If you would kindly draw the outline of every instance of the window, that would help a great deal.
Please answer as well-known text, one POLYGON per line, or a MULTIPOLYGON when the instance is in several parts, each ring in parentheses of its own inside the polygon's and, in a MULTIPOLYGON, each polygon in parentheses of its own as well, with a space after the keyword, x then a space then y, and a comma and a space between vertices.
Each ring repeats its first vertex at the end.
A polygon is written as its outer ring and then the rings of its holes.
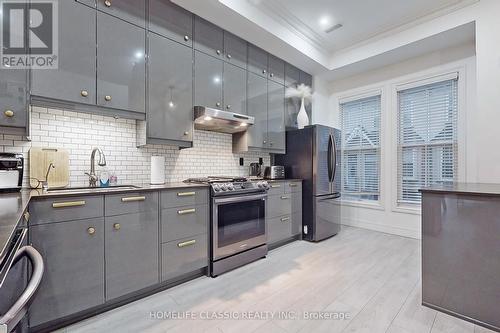
POLYGON ((419 192, 419 188, 456 181, 457 177, 457 129, 458 107, 458 77, 439 82, 399 91, 398 98, 398 204, 420 204, 421 197, 419 192))
POLYGON ((381 103, 381 95, 340 103, 342 135, 342 193, 344 198, 348 200, 361 201, 361 200, 378 201, 380 193, 379 186, 380 180, 380 125, 381 103))

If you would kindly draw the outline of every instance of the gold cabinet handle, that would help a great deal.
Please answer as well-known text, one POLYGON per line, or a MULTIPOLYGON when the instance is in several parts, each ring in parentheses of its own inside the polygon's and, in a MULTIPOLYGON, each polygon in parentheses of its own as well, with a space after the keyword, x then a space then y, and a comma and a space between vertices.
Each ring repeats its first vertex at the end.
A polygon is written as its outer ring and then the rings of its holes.
POLYGON ((298 187, 298 184, 294 183, 290 183, 289 186, 292 187, 298 187))
POLYGON ((61 208, 74 207, 83 206, 87 203, 84 201, 76 201, 72 202, 56 202, 52 203, 52 207, 55 208, 61 208))
POLYGON ((111 1, 107 0, 105 0, 104 3, 106 7, 111 7, 111 1))
POLYGON ((184 133, 185 136, 188 136, 189 134, 188 130, 187 132, 186 130, 184 133))
POLYGON ((6 110, 4 113, 6 117, 11 118, 14 116, 14 112, 11 110, 6 110))
POLYGON ((176 194, 178 195, 176 196, 180 197, 195 196, 196 194, 196 192, 181 192, 176 194))
POLYGON ((88 91, 84 90, 81 91, 81 96, 84 97, 88 97, 89 94, 88 91))
POLYGON ((192 214, 196 212, 196 209, 192 208, 194 209, 190 209, 180 210, 178 211, 178 215, 183 215, 192 214))
POLYGON ((276 185, 271 185, 271 188, 279 188, 282 186, 278 184, 274 184, 276 185))
POLYGON ((196 240, 189 240, 191 241, 182 242, 177 244, 178 247, 181 248, 193 245, 196 243, 196 240))
POLYGON ((88 234, 90 235, 94 235, 96 231, 97 230, 93 227, 89 227, 87 230, 88 234))
POLYGON ((112 97, 109 95, 107 95, 104 97, 105 101, 109 101, 108 102, 112 100, 112 97))
POLYGON ((187 35, 184 36, 184 41, 187 41, 185 42, 189 41, 190 37, 187 35))
POLYGON ((113 223, 113 228, 116 230, 120 230, 121 228, 121 227, 120 223, 115 223, 114 225, 113 223))
POLYGON ((281 222, 286 222, 290 221, 290 217, 283 217, 285 218, 281 218, 281 222))
POLYGON ((25 212, 23 215, 25 222, 28 222, 30 218, 30 214, 29 212, 25 212))
POLYGON ((121 198, 121 201, 125 203, 132 202, 145 201, 146 199, 146 197, 144 196, 139 196, 135 197, 125 197, 121 198))
POLYGON ((281 196, 281 199, 283 200, 287 200, 290 198, 287 196, 281 196))

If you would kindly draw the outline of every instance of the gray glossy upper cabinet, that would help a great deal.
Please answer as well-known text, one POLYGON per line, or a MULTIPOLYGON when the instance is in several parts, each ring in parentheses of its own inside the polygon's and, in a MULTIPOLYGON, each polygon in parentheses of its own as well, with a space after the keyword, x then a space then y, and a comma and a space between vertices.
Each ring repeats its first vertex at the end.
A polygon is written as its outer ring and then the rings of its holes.
POLYGON ((73 1, 59 1, 58 5, 59 43, 59 49, 58 68, 49 70, 45 69, 32 69, 31 74, 31 94, 35 96, 80 103, 96 104, 96 10, 73 1))
POLYGON ((247 143, 249 147, 260 148, 267 148, 267 131, 268 121, 267 106, 268 102, 267 85, 267 79, 259 75, 248 72, 248 91, 247 114, 256 118, 254 125, 249 127, 247 131, 248 139, 247 143))
POLYGON ((267 78, 268 74, 268 53, 254 45, 250 44, 248 46, 248 70, 251 72, 267 78))
POLYGON ((270 149, 284 152, 286 146, 285 141, 285 89, 283 85, 272 81, 268 81, 268 148, 270 149))
POLYGON ((272 55, 269 55, 268 65, 269 75, 269 79, 278 83, 282 85, 284 85, 285 81, 285 62, 282 60, 272 55))
POLYGON ((105 222, 106 282, 106 300, 110 300, 155 284, 159 282, 159 263, 158 259, 159 243, 158 200, 158 193, 155 193, 156 201, 155 209, 130 214, 106 217, 105 222))
POLYGON ((169 0, 150 0, 149 5, 149 30, 169 38, 185 45, 192 46, 193 42, 193 14, 176 5, 169 0))
POLYGON ((8 69, 0 68, 0 126, 23 128, 27 126, 27 116, 28 112, 27 99, 27 70, 21 69, 8 69))
POLYGON ((194 48, 199 51, 203 52, 212 56, 223 58, 224 34, 222 29, 211 23, 195 15, 194 24, 194 48))
POLYGON ((300 71, 299 79, 299 83, 302 84, 304 84, 312 88, 313 84, 313 79, 312 75, 309 74, 302 71, 300 71))
POLYGON ((87 219, 56 223, 52 223, 30 226, 30 242, 41 254, 44 259, 45 267, 44 275, 39 289, 30 307, 30 326, 32 327, 79 312, 104 303, 104 217, 87 219))
POLYGON ((287 63, 285 65, 285 86, 289 87, 298 85, 300 81, 300 70, 292 65, 291 65, 287 63))
POLYGON ((245 69, 247 68, 247 52, 248 54, 247 46, 247 42, 244 40, 224 30, 224 53, 225 61, 245 69))
POLYGON ((97 21, 97 104, 101 106, 136 112, 145 113, 145 83, 146 79, 145 52, 145 30, 107 14, 98 12, 97 21))
POLYGON ((195 74, 194 72, 195 82, 194 87, 195 105, 222 109, 222 102, 223 98, 222 93, 223 71, 223 61, 195 50, 195 74))
POLYGON ((228 63, 224 63, 223 84, 224 87, 223 92, 224 108, 228 111, 243 114, 247 113, 246 107, 247 101, 247 72, 246 70, 228 63))
POLYGON ((145 27, 146 23, 146 0, 97 0, 97 8, 102 11, 126 21, 137 25, 141 27, 145 27))
POLYGON ((192 142, 193 138, 193 50, 188 47, 158 35, 151 33, 149 37, 149 80, 148 97, 149 105, 147 117, 148 137, 156 139, 192 142))

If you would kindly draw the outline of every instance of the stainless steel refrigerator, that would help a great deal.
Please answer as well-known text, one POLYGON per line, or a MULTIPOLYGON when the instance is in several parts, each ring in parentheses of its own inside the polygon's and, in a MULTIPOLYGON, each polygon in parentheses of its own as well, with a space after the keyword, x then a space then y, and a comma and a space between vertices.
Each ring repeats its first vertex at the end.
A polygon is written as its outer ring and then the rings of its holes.
POLYGON ((285 166, 286 178, 298 178, 303 179, 303 238, 310 241, 320 241, 335 235, 341 230, 341 207, 340 203, 341 171, 341 132, 337 129, 320 125, 313 125, 300 130, 288 131, 286 137, 287 154, 275 156, 275 164, 285 166))

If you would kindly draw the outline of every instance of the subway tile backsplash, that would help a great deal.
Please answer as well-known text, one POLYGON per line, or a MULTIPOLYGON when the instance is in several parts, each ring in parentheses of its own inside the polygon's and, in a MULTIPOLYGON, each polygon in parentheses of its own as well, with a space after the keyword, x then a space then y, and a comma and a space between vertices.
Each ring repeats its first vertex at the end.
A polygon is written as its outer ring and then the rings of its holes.
MULTIPOLYGON (((194 148, 180 150, 176 147, 159 145, 149 145, 140 148, 136 148, 136 121, 56 109, 33 107, 31 113, 31 141, 24 141, 21 136, 0 134, 0 151, 7 152, 21 152, 25 155, 26 170, 24 182, 24 186, 28 186, 29 169, 28 152, 31 147, 55 147, 68 150, 70 158, 70 186, 86 185, 89 179, 83 173, 90 171, 90 156, 93 146, 102 148, 106 156, 108 170, 117 174, 119 183, 148 183, 150 179, 150 155, 162 155, 166 157, 165 169, 167 181, 178 182, 190 177, 201 177, 209 175, 234 175, 243 176, 248 175, 248 164, 254 162, 258 162, 259 157, 263 157, 265 166, 270 164, 270 154, 252 152, 237 154, 232 154, 232 135, 205 131, 194 131, 194 148), (239 157, 245 157, 245 166, 239 166, 239 157)), ((96 170, 101 170, 97 165, 96 170)))

